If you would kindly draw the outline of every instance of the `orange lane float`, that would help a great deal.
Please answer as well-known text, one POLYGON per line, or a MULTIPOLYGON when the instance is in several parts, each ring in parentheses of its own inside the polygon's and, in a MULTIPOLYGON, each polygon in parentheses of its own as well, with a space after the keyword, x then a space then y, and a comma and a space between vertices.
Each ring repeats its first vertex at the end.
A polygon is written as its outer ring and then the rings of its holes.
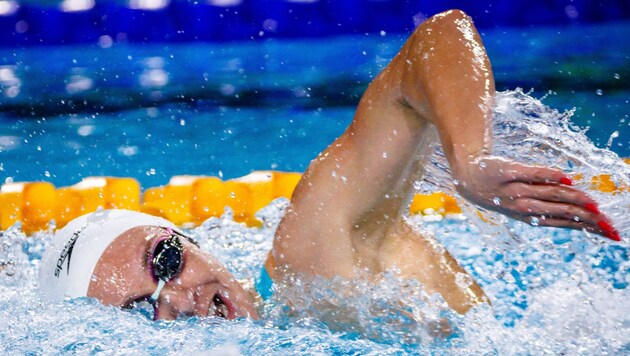
POLYGON ((255 219, 255 213, 274 199, 283 196, 290 198, 294 188, 301 177, 300 173, 268 171, 258 171, 240 178, 224 181, 217 177, 199 176, 175 176, 164 186, 147 189, 143 196, 143 203, 140 208, 143 212, 163 217, 178 225, 187 226, 195 226, 211 217, 220 217, 228 205, 234 212, 234 219, 239 222, 244 222, 251 226, 256 226, 261 223, 255 219))
POLYGON ((257 226, 261 223, 254 217, 256 212, 267 205, 273 200, 280 197, 290 198, 301 176, 299 173, 270 171, 256 171, 242 177, 223 182, 217 177, 208 177, 197 180, 193 185, 193 195, 191 209, 196 225, 211 217, 217 217, 223 214, 225 205, 233 209, 235 221, 244 222, 251 226, 257 226))
POLYGON ((6 230, 18 221, 21 221, 24 232, 31 233, 47 229, 49 222, 54 219, 54 215, 56 210, 56 195, 54 186, 50 183, 44 182, 17 182, 4 184, 0 189, 0 230, 6 230))
MULTIPOLYGON (((139 211, 165 218, 180 226, 189 227, 196 226, 211 217, 220 217, 228 205, 233 210, 235 221, 242 222, 250 226, 260 226, 261 222, 255 218, 255 213, 278 197, 290 198, 301 176, 300 172, 256 171, 242 177, 225 181, 217 177, 184 175, 172 177, 167 185, 146 189, 141 200, 139 183, 134 178, 104 177, 89 177, 74 185, 57 189, 49 182, 28 182, 6 183, 0 188, 0 230, 5 230, 21 220, 23 232, 30 233, 47 229, 50 221, 54 220, 58 229, 80 215, 94 211, 98 208, 121 208, 139 211)), ((444 215, 461 213, 461 209, 454 197, 442 192, 427 194, 416 194, 410 205, 410 214, 439 214, 444 215)), ((614 194, 629 187, 617 187, 609 175, 600 175, 591 179, 591 188, 614 194)), ((624 160, 630 164, 630 159, 624 160)))
POLYGON ((134 210, 139 210, 140 206, 140 185, 135 179, 131 178, 107 177, 89 177, 72 186, 57 189, 57 199, 56 224, 58 228, 65 226, 68 222, 79 216, 94 211, 101 206, 106 209, 115 208, 134 210))
POLYGON ((442 215, 449 214, 460 214, 462 211, 455 198, 444 193, 440 192, 429 194, 416 194, 413 199, 410 206, 410 214, 423 214, 427 215, 434 214, 438 214, 442 215))
POLYGON ((167 185, 148 189, 144 192, 140 211, 145 213, 162 217, 180 226, 185 226, 195 222, 191 210, 191 202, 193 198, 192 189, 192 184, 198 179, 203 177, 197 176, 182 175, 184 176, 176 176, 172 177, 167 185))

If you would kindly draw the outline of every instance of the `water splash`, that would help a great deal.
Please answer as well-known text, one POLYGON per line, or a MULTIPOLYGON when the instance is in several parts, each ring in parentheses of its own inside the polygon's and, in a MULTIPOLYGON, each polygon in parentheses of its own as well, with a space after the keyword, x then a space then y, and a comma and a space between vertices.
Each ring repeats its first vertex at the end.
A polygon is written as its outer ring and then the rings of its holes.
POLYGON ((25 286, 28 282, 30 276, 29 259, 24 249, 26 237, 21 230, 21 225, 18 223, 5 231, 0 231, 0 284, 15 287, 25 286))
MULTIPOLYGON (((201 353, 220 349, 243 354, 298 353, 347 354, 509 354, 627 354, 630 350, 630 307, 626 304, 630 296, 630 254, 626 244, 613 244, 580 231, 539 228, 483 212, 493 218, 486 223, 470 212, 467 220, 447 218, 430 223, 415 215, 408 221, 434 234, 480 285, 491 300, 493 305, 483 305, 462 316, 449 312, 439 296, 427 294, 417 282, 401 281, 391 274, 380 284, 353 281, 316 279, 310 282, 297 278, 290 284, 281 284, 276 295, 264 307, 261 321, 241 320, 230 322, 215 318, 191 318, 168 322, 154 322, 141 310, 124 310, 105 306, 86 298, 56 303, 41 300, 36 291, 35 281, 44 243, 52 235, 45 233, 26 238, 17 226, 3 232, 0 260, 13 262, 9 275, 0 271, 0 354, 94 353, 101 352, 162 354, 177 353, 201 353), (433 337, 444 321, 455 331, 452 337, 433 337), (300 313, 286 313, 285 301, 290 301, 300 313)), ((628 168, 612 153, 595 147, 569 121, 570 113, 558 113, 519 91, 500 93, 497 106, 495 153, 517 158, 528 163, 548 164, 585 175, 578 186, 590 190, 590 177, 603 173, 611 173, 611 179, 620 184, 628 184, 628 168)), ((240 279, 255 279, 271 246, 273 235, 287 205, 287 200, 276 200, 260 212, 261 228, 250 228, 234 221, 230 209, 220 218, 213 218, 189 232, 200 242, 201 247, 213 253, 240 279)), ((421 189, 455 189, 439 149, 432 160, 433 179, 417 186, 421 189)), ((589 190, 608 214, 628 203, 626 192, 613 195, 589 190)), ((628 238, 627 216, 616 215, 614 222, 628 238)), ((462 286, 470 283, 468 277, 459 276, 462 286)))
MULTIPOLYGON (((579 231, 539 229, 523 224, 515 224, 509 228, 523 239, 518 247, 500 248, 499 242, 489 243, 468 224, 459 220, 447 219, 438 222, 422 224, 424 228, 435 234, 482 286, 492 301, 492 306, 480 306, 463 317, 449 312, 439 296, 426 294, 419 284, 388 276, 381 285, 358 281, 316 279, 310 283, 300 279, 284 285, 264 308, 261 321, 242 320, 230 322, 215 318, 192 318, 168 322, 152 322, 148 314, 138 310, 127 311, 105 306, 86 298, 58 303, 50 303, 40 300, 35 288, 35 277, 44 241, 52 236, 46 233, 27 238, 15 227, 3 233, 14 237, 7 245, 19 258, 17 274, 0 280, 0 336, 3 353, 53 353, 61 350, 80 353, 108 351, 158 354, 196 352, 225 348, 247 354, 322 352, 326 354, 345 353, 376 354, 433 353, 464 354, 492 352, 502 354, 535 353, 597 353, 603 350, 623 352, 630 346, 630 335, 623 332, 630 322, 627 304, 630 264, 627 250, 621 246, 583 239, 579 231), (456 333, 449 338, 433 337, 443 320, 447 320, 456 333), (301 313, 286 314, 285 301, 290 301, 301 313), (411 318, 426 322, 416 324, 411 318)), ((220 218, 211 219, 189 233, 199 240, 202 247, 212 252, 240 278, 256 277, 270 247, 274 231, 287 203, 280 200, 271 204, 258 214, 265 223, 259 228, 251 228, 233 221, 229 211, 220 218)), ((467 278, 460 278, 462 283, 468 283, 467 278)))
MULTIPOLYGON (((526 164, 556 167, 579 179, 575 179, 574 185, 587 193, 599 203, 599 209, 610 218, 624 241, 630 239, 630 165, 626 164, 616 153, 604 148, 597 148, 585 134, 587 130, 573 125, 570 119, 575 111, 560 112, 545 105, 541 101, 526 94, 521 89, 497 93, 493 122, 493 155, 510 158, 526 164), (593 178, 606 175, 616 187, 623 187, 613 194, 594 189, 592 182, 593 178)), ((420 191, 440 190, 457 195, 450 177, 451 172, 441 147, 436 147, 435 154, 431 157, 426 169, 426 178, 421 185, 420 191)), ((484 220, 494 222, 494 229, 478 217, 479 209, 461 200, 466 207, 466 215, 477 225, 486 226, 486 235, 495 236, 506 233, 506 218, 497 213, 483 210, 484 220)))

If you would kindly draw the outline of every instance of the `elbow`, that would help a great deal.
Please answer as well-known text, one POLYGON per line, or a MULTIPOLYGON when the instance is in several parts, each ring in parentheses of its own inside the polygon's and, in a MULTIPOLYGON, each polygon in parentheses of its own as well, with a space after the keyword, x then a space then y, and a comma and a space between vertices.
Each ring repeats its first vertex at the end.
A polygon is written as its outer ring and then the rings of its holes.
POLYGON ((415 30, 403 48, 402 52, 408 64, 420 59, 427 59, 430 52, 435 52, 446 47, 456 45, 456 42, 461 41, 463 34, 463 29, 474 29, 472 18, 463 11, 455 9, 439 13, 426 20, 415 30))
POLYGON ((420 25, 412 35, 412 38, 424 37, 426 41, 426 37, 439 36, 440 33, 453 31, 457 31, 463 22, 472 24, 473 22, 471 17, 463 11, 458 9, 452 9, 436 14, 429 18, 420 25))
POLYGON ((452 24, 459 20, 465 20, 472 21, 471 17, 462 10, 456 9, 452 9, 436 14, 427 20, 427 22, 430 21, 434 23, 439 23, 452 24))

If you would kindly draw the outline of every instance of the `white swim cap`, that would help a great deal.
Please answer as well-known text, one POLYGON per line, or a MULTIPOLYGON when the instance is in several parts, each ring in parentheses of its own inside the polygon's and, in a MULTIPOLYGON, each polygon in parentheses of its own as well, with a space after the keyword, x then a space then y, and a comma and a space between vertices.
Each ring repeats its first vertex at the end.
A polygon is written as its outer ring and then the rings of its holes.
POLYGON ((39 277, 39 288, 43 297, 49 300, 58 301, 68 297, 73 298, 86 296, 93 272, 99 259, 109 245, 119 236, 127 230, 140 226, 152 226, 169 227, 177 230, 171 222, 161 218, 133 211, 117 209, 119 210, 103 210, 81 216, 73 220, 64 227, 56 232, 52 240, 47 246, 41 261, 39 277))

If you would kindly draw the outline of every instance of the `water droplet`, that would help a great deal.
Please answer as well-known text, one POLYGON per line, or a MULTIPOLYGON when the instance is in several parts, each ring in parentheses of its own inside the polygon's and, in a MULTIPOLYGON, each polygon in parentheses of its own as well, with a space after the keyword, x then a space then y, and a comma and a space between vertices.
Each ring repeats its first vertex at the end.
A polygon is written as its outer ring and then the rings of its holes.
POLYGON ((616 73, 614 73, 614 78, 616 79, 620 79, 620 74, 616 73))
POLYGON ((483 169, 487 167, 487 164, 486 163, 482 161, 482 162, 479 163, 479 167, 483 169))
POLYGON ((81 136, 86 137, 84 136, 89 136, 94 133, 96 127, 93 125, 82 125, 77 129, 77 133, 81 136))
POLYGON ((456 179, 455 179, 452 181, 455 186, 458 186, 460 183, 460 181, 456 179))
POLYGON ((603 90, 601 89, 597 89, 596 92, 596 94, 600 96, 603 95, 603 90))
POLYGON ((387 152, 383 152, 382 155, 383 158, 388 158, 388 153, 387 152))
POLYGON ((457 274, 456 272, 456 284, 462 289, 466 289, 470 287, 473 283, 473 280, 471 276, 465 273, 458 272, 457 274))
POLYGON ((136 155, 138 152, 138 147, 136 146, 121 146, 119 147, 118 148, 118 153, 125 156, 130 157, 136 155))
POLYGON ((493 202, 496 206, 500 206, 501 204, 501 199, 499 197, 495 197, 493 198, 493 202))
POLYGON ((17 271, 16 270, 16 266, 15 268, 14 262, 10 261, 6 263, 4 271, 7 276, 11 277, 15 275, 17 271))
POLYGON ((613 142, 614 139, 619 137, 619 133, 618 131, 614 131, 611 135, 607 143, 607 146, 606 146, 609 150, 612 146, 613 142))
POLYGON ((535 217, 531 217, 530 224, 533 226, 539 226, 540 221, 539 219, 535 217))

